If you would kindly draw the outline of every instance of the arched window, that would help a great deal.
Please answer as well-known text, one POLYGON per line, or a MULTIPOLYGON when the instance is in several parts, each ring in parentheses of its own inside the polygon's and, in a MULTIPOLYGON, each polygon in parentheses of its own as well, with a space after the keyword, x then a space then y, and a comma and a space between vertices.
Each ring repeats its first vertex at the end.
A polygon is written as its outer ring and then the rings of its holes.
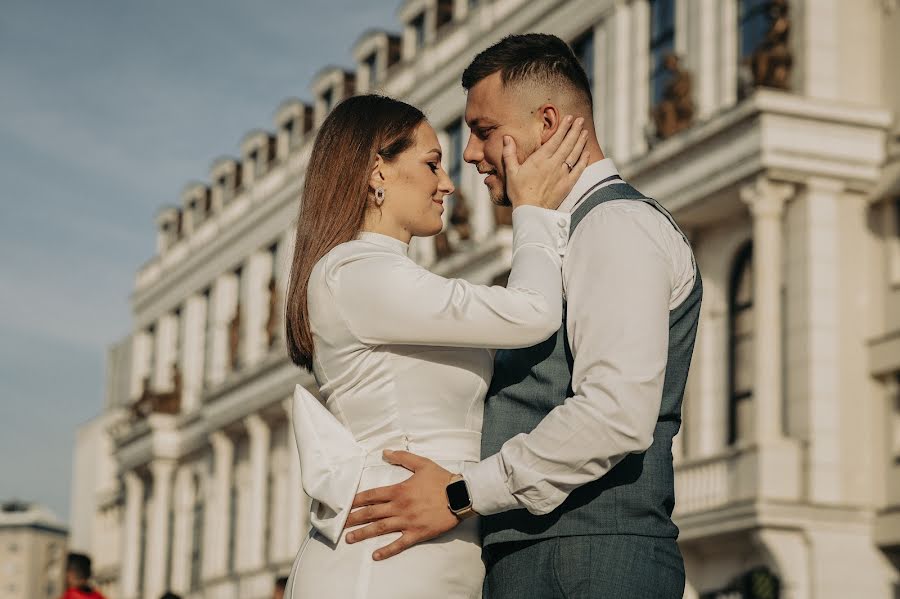
POLYGON ((753 424, 751 409, 752 405, 754 366, 753 362, 754 346, 754 321, 752 255, 752 244, 747 242, 738 253, 731 272, 729 291, 729 386, 728 441, 729 445, 748 438, 753 424))

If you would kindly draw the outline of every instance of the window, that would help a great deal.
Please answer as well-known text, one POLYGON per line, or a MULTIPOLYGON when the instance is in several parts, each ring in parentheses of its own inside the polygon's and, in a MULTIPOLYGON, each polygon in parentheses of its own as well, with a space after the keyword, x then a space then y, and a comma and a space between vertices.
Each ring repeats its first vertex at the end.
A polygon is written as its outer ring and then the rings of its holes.
POLYGON ((271 275, 267 286, 268 304, 268 314, 265 327, 268 348, 272 349, 278 336, 279 322, 279 312, 280 300, 278 290, 278 243, 276 242, 268 247, 269 260, 271 265, 271 275))
POLYGON ((454 0, 438 0, 437 4, 436 27, 439 29, 450 23, 453 18, 453 10, 454 0))
POLYGON ((671 74, 665 67, 665 60, 668 55, 674 53, 675 29, 675 21, 674 0, 651 0, 650 11, 651 24, 650 29, 650 98, 651 106, 657 105, 662 98, 663 92, 671 74))
POLYGON ((201 579, 202 549, 203 544, 205 509, 202 490, 199 478, 195 477, 194 484, 194 500, 192 508, 193 513, 192 532, 192 539, 190 559, 190 589, 192 592, 200 589, 201 579))
POLYGON ((175 517, 175 511, 174 506, 170 503, 168 511, 166 524, 167 528, 166 533, 166 538, 168 542, 168 545, 165 549, 165 571, 164 575, 165 587, 168 588, 171 583, 172 564, 174 558, 172 548, 173 550, 173 536, 175 517))
POLYGON ((900 196, 889 202, 886 206, 888 214, 888 229, 886 239, 887 237, 889 252, 889 281, 892 286, 900 286, 900 196))
POLYGON ((366 83, 369 89, 374 88, 377 82, 377 54, 373 52, 364 58, 363 63, 366 67, 367 75, 367 81, 366 83))
POLYGON ((229 325, 229 365, 232 370, 237 370, 240 366, 240 349, 244 344, 245 327, 243 324, 242 304, 241 300, 242 292, 242 267, 237 267, 233 273, 236 291, 238 298, 229 325))
POLYGON ((272 539, 275 490, 275 473, 270 463, 266 476, 265 483, 265 511, 264 538, 263 545, 264 559, 267 563, 272 561, 273 553, 271 549, 272 539))
POLYGON ((329 113, 333 106, 334 93, 332 88, 328 88, 323 92, 321 97, 324 107, 325 113, 329 113))
POLYGON ((590 87, 593 93, 595 75, 594 74, 595 69, 594 56, 594 38, 593 31, 590 30, 573 41, 571 46, 575 55, 578 59, 586 73, 590 87))
POLYGON ((211 287, 207 287, 202 293, 206 310, 206 317, 204 337, 205 354, 204 361, 206 373, 204 377, 204 385, 208 387, 210 369, 213 362, 213 352, 214 348, 213 337, 215 326, 215 312, 212 303, 212 291, 211 287))
POLYGON ((445 147, 445 162, 447 166, 447 172, 454 185, 458 185, 460 180, 462 160, 462 147, 463 131, 461 119, 457 119, 445 129, 448 141, 447 149, 445 147))
POLYGON ((728 441, 730 445, 749 437, 749 427, 752 426, 750 410, 753 394, 754 312, 753 299, 754 295, 752 259, 752 246, 749 242, 738 252, 731 275, 729 297, 729 399, 728 422, 728 441))
POLYGON ((146 506, 150 497, 151 485, 145 483, 143 486, 144 491, 143 500, 140 507, 140 518, 138 548, 138 582, 137 587, 140 595, 143 594, 145 579, 146 546, 148 522, 146 506))
POLYGON ((167 375, 172 386, 176 385, 175 376, 176 372, 180 374, 183 361, 183 349, 185 334, 184 328, 186 324, 182 316, 182 309, 179 307, 173 311, 173 318, 174 322, 173 327, 175 339, 174 340, 174 356, 167 375))
POLYGON ((740 0, 739 5, 739 20, 738 24, 740 57, 741 61, 748 59, 764 41, 772 25, 771 0, 740 0))
POLYGON ((156 334, 155 325, 151 325, 147 327, 146 332, 148 342, 147 351, 148 352, 147 363, 146 376, 149 382, 148 389, 153 385, 154 374, 156 367, 156 334))
POLYGON ((229 504, 228 539, 227 562, 227 572, 231 573, 235 570, 237 523, 238 514, 237 516, 238 488, 235 473, 233 471, 231 485, 229 492, 229 504))
POLYGON ((410 25, 413 31, 414 37, 414 48, 417 50, 421 49, 425 44, 425 13, 421 13, 410 21, 410 25))

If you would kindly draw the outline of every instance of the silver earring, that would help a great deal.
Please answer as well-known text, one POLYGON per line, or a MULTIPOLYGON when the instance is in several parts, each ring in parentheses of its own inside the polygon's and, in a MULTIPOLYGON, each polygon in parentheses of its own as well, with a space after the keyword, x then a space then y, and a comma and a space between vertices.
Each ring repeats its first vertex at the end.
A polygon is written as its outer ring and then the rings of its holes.
POLYGON ((379 186, 375 190, 375 202, 376 206, 381 207, 384 202, 385 198, 385 189, 379 186))

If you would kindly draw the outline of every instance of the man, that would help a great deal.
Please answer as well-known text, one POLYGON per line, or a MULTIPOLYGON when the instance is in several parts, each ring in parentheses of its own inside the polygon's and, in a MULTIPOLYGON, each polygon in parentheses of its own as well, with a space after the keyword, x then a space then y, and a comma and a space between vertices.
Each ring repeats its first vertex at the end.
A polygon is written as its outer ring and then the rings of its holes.
POLYGON ((92 587, 89 583, 92 573, 92 568, 91 559, 86 555, 80 553, 70 552, 67 557, 66 572, 65 576, 66 580, 66 590, 61 599, 104 599, 103 595, 92 587))
POLYGON ((272 595, 273 599, 284 599, 284 595, 288 577, 281 576, 277 578, 275 582, 274 590, 272 595))
POLYGON ((481 462, 466 465, 458 477, 426 459, 404 452, 385 452, 386 459, 415 472, 400 484, 358 494, 347 527, 372 523, 347 535, 354 542, 389 532, 402 531, 401 539, 375 552, 379 560, 443 533, 472 512, 481 515, 486 570, 485 599, 521 597, 681 598, 684 587, 683 561, 676 543, 678 530, 670 518, 675 501, 671 442, 681 423, 681 403, 696 332, 702 289, 688 242, 664 208, 623 182, 611 160, 605 158, 593 129, 591 89, 584 71, 567 45, 554 35, 530 34, 509 37, 478 55, 462 76, 468 93, 465 118, 472 131, 463 157, 483 174, 494 202, 505 203, 505 175, 550 138, 566 114, 585 118, 591 162, 559 209, 571 219, 561 218, 561 249, 568 242, 563 261, 564 321, 557 335, 531 348, 497 352, 494 376, 485 404, 481 462))

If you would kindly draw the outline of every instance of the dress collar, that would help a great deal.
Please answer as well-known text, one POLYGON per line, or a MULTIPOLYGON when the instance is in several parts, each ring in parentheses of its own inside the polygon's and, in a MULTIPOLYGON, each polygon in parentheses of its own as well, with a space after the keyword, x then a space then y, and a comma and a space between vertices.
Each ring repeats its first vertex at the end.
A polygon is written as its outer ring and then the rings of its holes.
POLYGON ((374 244, 378 246, 400 255, 407 256, 409 249, 409 244, 395 238, 383 234, 367 231, 363 231, 358 234, 357 239, 365 242, 374 244))
POLYGON ((594 185, 611 176, 618 175, 617 169, 611 159, 606 158, 588 166, 582 173, 572 190, 561 204, 557 210, 569 213, 573 212, 585 192, 586 192, 594 185))

